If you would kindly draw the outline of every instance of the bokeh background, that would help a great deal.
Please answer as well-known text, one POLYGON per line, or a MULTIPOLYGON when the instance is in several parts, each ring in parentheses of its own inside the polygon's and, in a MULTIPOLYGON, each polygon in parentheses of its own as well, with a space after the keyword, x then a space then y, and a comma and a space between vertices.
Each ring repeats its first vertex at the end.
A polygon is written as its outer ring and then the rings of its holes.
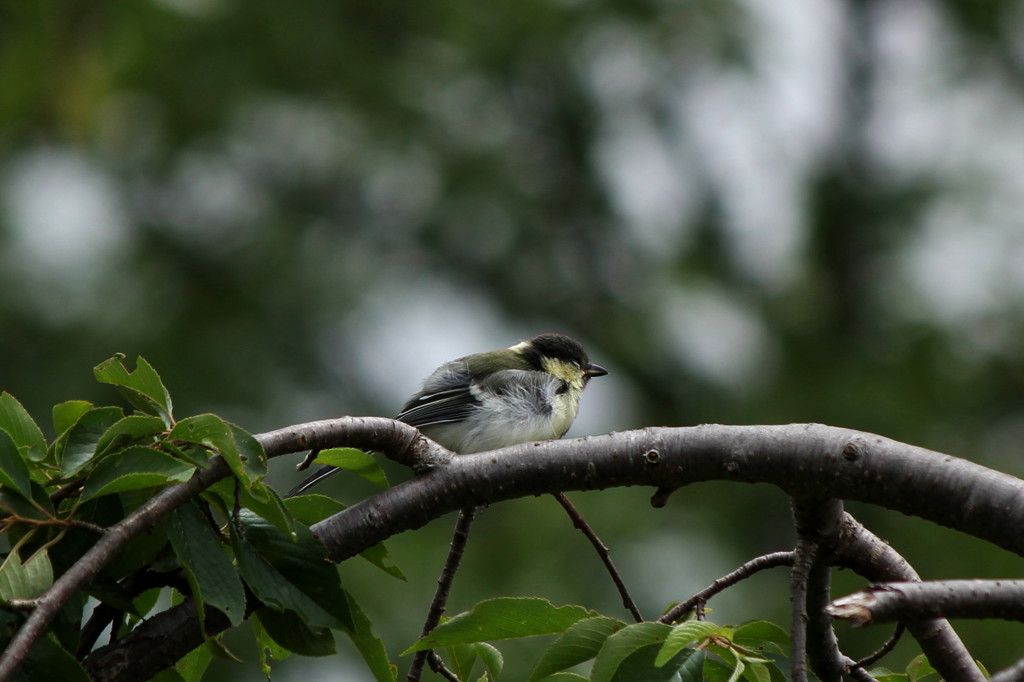
MULTIPOLYGON (((148 357, 170 386, 179 416, 212 410, 253 431, 343 414, 393 414, 422 377, 442 361, 550 330, 575 334, 611 373, 589 387, 573 436, 652 425, 817 421, 875 432, 976 460, 1020 476, 1024 366, 1024 4, 1014 0, 639 0, 635 2, 312 0, 296 3, 230 0, 2 1, 0 5, 0 383, 44 422, 53 403, 76 397, 109 403, 113 393, 92 381, 91 367, 116 352, 148 357)), ((786 499, 774 489, 711 483, 679 491, 663 511, 649 508, 647 489, 573 495, 608 543, 646 613, 654 615, 756 553, 786 548, 793 540, 786 499)), ((449 612, 490 595, 538 595, 625 615, 596 559, 550 498, 498 504, 479 520, 449 612)), ((447 545, 450 518, 390 542, 410 581, 400 584, 358 561, 343 571, 393 652, 402 651, 417 634, 447 545)), ((851 504, 851 510, 908 557, 925 577, 1022 577, 1021 559, 917 519, 851 504)), ((788 577, 781 571, 754 580, 711 603, 713 620, 786 619, 788 577)), ((1023 656, 1024 629, 1009 624, 963 624, 964 639, 992 670, 1023 656)), ((274 679, 367 679, 343 639, 336 658, 286 660, 274 679)), ((216 663, 213 677, 260 680, 251 643, 239 635, 230 640, 248 664, 216 663)), ((866 655, 888 632, 839 628, 850 656, 866 655)), ((372 492, 358 482, 338 480, 324 490, 349 502, 372 492)), ((528 647, 508 646, 510 680, 532 665, 528 647)), ((277 462, 271 479, 284 490, 298 479, 290 462, 277 462)), ((913 647, 901 646, 889 665, 902 666, 913 647)), ((841 574, 838 591, 861 583, 841 574)))

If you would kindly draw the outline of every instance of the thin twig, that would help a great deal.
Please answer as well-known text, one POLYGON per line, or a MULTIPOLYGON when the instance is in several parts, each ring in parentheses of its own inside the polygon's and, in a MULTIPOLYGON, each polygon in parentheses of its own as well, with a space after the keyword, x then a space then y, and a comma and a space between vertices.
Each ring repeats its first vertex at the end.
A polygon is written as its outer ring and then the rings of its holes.
POLYGON ((605 566, 617 588, 622 599, 623 605, 633 616, 637 623, 644 620, 635 602, 630 595, 619 573, 611 559, 608 547, 604 544, 582 516, 578 510, 562 492, 552 493, 555 498, 566 511, 572 520, 574 526, 584 534, 594 547, 605 566))
MULTIPOLYGON (((446 607, 448 596, 468 540, 468 535, 475 513, 475 508, 467 507, 460 512, 454 529, 449 552, 444 566, 438 580, 438 586, 430 606, 422 631, 421 637, 425 637, 438 625, 446 607)), ((423 666, 432 651, 428 649, 416 652, 407 678, 408 682, 418 682, 421 678, 423 666)))
POLYGON ((864 669, 878 661, 893 650, 901 638, 905 630, 905 623, 899 622, 890 638, 875 652, 863 658, 855 663, 852 669, 864 669))
POLYGON ((429 650, 427 658, 428 663, 433 671, 451 682, 462 682, 455 673, 448 669, 439 655, 434 650, 429 650))
POLYGON ((295 467, 296 471, 300 472, 307 469, 319 455, 322 450, 319 448, 312 448, 307 454, 295 467))
POLYGON ((66 484, 54 492, 50 494, 50 501, 55 506, 65 499, 80 494, 85 481, 85 477, 80 477, 66 484))
POLYGON ((659 618, 658 622, 670 624, 682 618, 688 612, 699 604, 707 602, 712 597, 739 582, 765 569, 788 565, 792 565, 794 560, 794 551, 780 551, 756 557, 747 562, 728 574, 717 579, 703 589, 684 601, 679 603, 659 618))

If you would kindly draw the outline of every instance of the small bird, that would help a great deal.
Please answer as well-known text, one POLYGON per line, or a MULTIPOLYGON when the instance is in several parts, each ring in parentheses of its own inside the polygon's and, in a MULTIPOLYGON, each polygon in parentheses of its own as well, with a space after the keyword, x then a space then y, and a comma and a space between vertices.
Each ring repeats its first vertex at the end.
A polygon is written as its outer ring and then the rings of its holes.
MULTIPOLYGON (((455 453, 464 454, 484 451, 526 442, 559 439, 566 433, 576 417, 582 392, 591 378, 606 375, 608 371, 592 362, 579 342, 563 334, 544 333, 507 348, 465 356, 443 364, 424 380, 421 389, 406 402, 396 419, 417 428, 425 435, 455 453)), ((288 496, 297 495, 339 470, 329 465, 322 467, 290 491, 288 496)))

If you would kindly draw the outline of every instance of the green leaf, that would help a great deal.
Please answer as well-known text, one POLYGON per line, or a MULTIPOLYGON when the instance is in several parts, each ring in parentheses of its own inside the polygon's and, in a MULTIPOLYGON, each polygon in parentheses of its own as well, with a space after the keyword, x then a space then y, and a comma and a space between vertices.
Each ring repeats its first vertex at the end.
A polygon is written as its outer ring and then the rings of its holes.
POLYGON ((96 449, 97 456, 113 451, 160 433, 165 430, 162 420, 157 417, 142 415, 131 415, 121 419, 112 425, 106 430, 97 442, 96 449))
POLYGON ((442 650, 446 653, 447 664, 449 668, 459 680, 469 680, 477 660, 477 654, 473 644, 459 644, 442 650))
POLYGON ((745 661, 746 665, 746 669, 743 676, 751 682, 771 682, 772 677, 768 667, 764 663, 756 662, 751 662, 749 659, 745 661))
POLYGON ((0 486, 17 493, 27 500, 32 500, 31 479, 29 469, 27 464, 16 444, 9 434, 5 431, 0 430, 0 486))
POLYGON ((319 657, 333 655, 336 651, 332 630, 326 627, 310 626, 295 612, 290 610, 278 611, 264 607, 257 610, 255 614, 267 634, 281 647, 304 656, 319 657))
POLYGON ((715 657, 705 657, 702 673, 702 677, 705 682, 728 682, 733 681, 739 676, 734 666, 730 665, 715 657))
POLYGON ((664 665, 686 646, 705 639, 714 634, 721 634, 723 630, 719 625, 705 621, 696 621, 690 620, 673 627, 655 661, 656 666, 664 665))
MULTIPOLYGON (((272 669, 270 659, 283 660, 290 656, 292 652, 275 641, 261 624, 258 613, 254 613, 253 617, 248 620, 256 642, 260 657, 260 670, 267 679, 271 679, 272 669)), ((274 612, 268 609, 269 614, 274 612)))
POLYGON ((609 636, 626 625, 622 621, 605 617, 583 619, 572 625, 546 650, 530 676, 529 681, 534 682, 546 678, 553 673, 576 665, 594 657, 609 636))
POLYGON ((50 682, 57 680, 64 682, 90 682, 90 678, 82 666, 71 654, 58 644, 52 633, 44 637, 40 638, 32 647, 20 671, 19 679, 23 679, 29 682, 50 682))
POLYGON ((419 650, 451 646, 457 644, 499 640, 561 633, 580 620, 597 616, 597 613, 583 607, 571 605, 556 607, 546 600, 538 598, 496 598, 477 603, 470 611, 458 615, 437 627, 427 636, 419 640, 405 651, 403 655, 419 650))
POLYGON ((232 542, 242 575, 258 598, 266 604, 279 611, 294 610, 310 625, 340 629, 350 629, 354 626, 336 567, 327 561, 325 549, 304 526, 297 526, 294 539, 265 520, 246 510, 242 510, 236 523, 231 524, 232 542))
POLYGON ((132 446, 116 454, 103 459, 87 479, 82 492, 81 499, 86 500, 114 493, 151 487, 187 480, 195 469, 193 465, 183 462, 150 447, 132 446))
POLYGON ((304 525, 310 526, 346 509, 346 505, 339 501, 321 494, 308 494, 295 497, 286 498, 284 502, 288 510, 294 518, 304 525))
POLYGON ((561 672, 543 678, 543 682, 589 682, 588 678, 575 673, 561 672))
POLYGON ((237 625, 243 620, 245 613, 245 593, 240 579, 221 542, 196 504, 192 501, 180 507, 171 514, 167 528, 167 534, 175 553, 186 573, 201 614, 202 602, 215 607, 228 617, 232 625, 237 625))
POLYGON ((370 454, 354 448, 332 448, 320 452, 314 461, 315 464, 329 465, 355 473, 378 487, 387 489, 389 486, 386 475, 377 462, 370 454))
MULTIPOLYGON (((665 624, 652 622, 644 622, 629 625, 608 637, 597 656, 591 674, 592 682, 609 682, 614 679, 619 668, 629 656, 643 648, 654 644, 661 645, 667 638, 672 630, 671 626, 665 624)), ((653 665, 655 650, 651 650, 652 675, 658 675, 654 671, 653 665)))
POLYGON ((213 657, 209 647, 204 644, 197 647, 175 663, 174 669, 184 682, 201 682, 207 668, 213 657))
POLYGON ((694 650, 682 663, 675 671, 679 676, 679 682, 703 682, 704 677, 703 673, 706 656, 706 650, 694 650))
POLYGON ((261 478, 266 472, 266 463, 265 456, 257 441, 250 435, 213 414, 204 414, 183 419, 176 424, 169 434, 169 439, 196 443, 213 449, 223 457, 236 478, 247 486, 254 480, 261 478))
MULTIPOLYGON (((306 526, 310 526, 346 509, 346 505, 332 498, 319 494, 309 494, 284 499, 284 503, 293 518, 306 526)), ((406 577, 399 567, 393 564, 389 551, 383 542, 366 549, 359 556, 370 562, 388 574, 405 581, 406 577)))
POLYGON ((659 667, 654 665, 654 660, 660 648, 660 644, 654 643, 643 647, 631 653, 620 663, 611 679, 615 682, 631 682, 637 680, 644 680, 644 682, 679 682, 679 669, 699 652, 694 649, 686 649, 679 652, 664 665, 659 667))
POLYGON ((119 354, 101 363, 94 368, 94 375, 98 382, 115 385, 134 408, 146 414, 160 417, 169 429, 173 424, 171 398, 155 369, 140 355, 136 360, 136 370, 129 373, 123 363, 125 355, 119 354))
POLYGON ((909 682, 916 682, 932 675, 937 675, 937 673, 929 663, 925 656, 922 654, 913 659, 907 666, 906 671, 909 682))
POLYGON ((383 643, 372 630, 372 624, 362 609, 351 594, 346 590, 345 594, 349 611, 352 617, 353 627, 347 634, 360 653, 377 682, 395 682, 397 678, 397 666, 391 663, 383 643))
POLYGON ((42 595, 53 583, 53 573, 51 563, 46 549, 35 552, 23 565, 17 551, 11 551, 0 567, 0 598, 6 601, 13 599, 31 599, 42 595))
POLYGON ((0 430, 5 431, 25 458, 34 461, 40 461, 45 458, 47 449, 45 437, 39 427, 20 403, 7 391, 0 393, 0 430))
POLYGON ((754 648, 764 651, 770 650, 782 653, 788 652, 791 646, 789 633, 781 627, 768 621, 752 621, 736 627, 733 634, 733 642, 749 648, 754 648), (776 646, 768 648, 769 643, 776 646))
POLYGON ((124 417, 123 411, 117 407, 99 407, 85 412, 68 432, 60 459, 61 469, 60 474, 61 478, 70 479, 87 466, 96 454, 98 444, 103 435, 111 426, 124 417))
POLYGON ((59 435, 62 434, 73 426, 83 414, 93 407, 92 403, 82 400, 72 400, 55 405, 52 409, 52 419, 55 433, 59 435))
POLYGON ((478 643, 473 645, 479 659, 483 662, 485 670, 491 680, 497 680, 503 670, 504 660, 499 650, 495 647, 487 643, 478 643))

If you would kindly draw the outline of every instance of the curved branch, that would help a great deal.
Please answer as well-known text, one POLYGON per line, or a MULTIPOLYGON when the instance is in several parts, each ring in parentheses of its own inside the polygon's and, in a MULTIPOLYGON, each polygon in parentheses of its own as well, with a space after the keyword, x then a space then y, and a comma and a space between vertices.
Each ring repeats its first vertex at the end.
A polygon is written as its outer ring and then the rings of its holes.
MULTIPOLYGON (((887 544, 864 527, 851 516, 844 513, 841 523, 839 542, 837 546, 837 562, 874 582, 893 581, 919 581, 919 576, 906 560, 887 544)), ((985 682, 985 678, 956 633, 945 619, 929 619, 905 622, 907 629, 918 643, 929 662, 943 679, 952 681, 985 682)))
MULTIPOLYGON (((864 432, 811 424, 778 426, 704 426, 680 428, 651 428, 583 439, 526 444, 475 455, 463 455, 363 501, 312 527, 336 561, 343 560, 397 533, 419 527, 437 517, 462 508, 538 494, 645 484, 665 491, 698 481, 723 480, 770 483, 797 497, 822 496, 863 501, 927 519, 989 541, 1024 556, 1024 536, 1016 531, 1024 521, 1024 481, 973 463, 864 432)), ((392 453, 395 460, 416 464, 446 461, 445 452, 404 424, 381 418, 345 418, 287 428, 258 437, 269 454, 348 445, 392 453)), ((962 644, 944 621, 907 624, 938 671, 948 679, 981 679, 967 655, 969 668, 959 663, 947 666, 952 673, 943 672, 936 642, 962 644)), ((846 562, 875 581, 913 579, 895 570, 889 575, 876 560, 892 550, 876 539, 879 547, 873 557, 845 557, 846 562)), ((890 557, 885 566, 892 569, 898 562, 890 557)))
POLYGON ((707 425, 694 427, 650 428, 579 439, 523 444, 489 452, 455 457, 451 462, 365 500, 312 527, 335 561, 343 560, 392 535, 420 527, 435 517, 469 506, 477 506, 520 497, 575 490, 590 490, 629 485, 647 485, 666 491, 692 483, 716 480, 774 484, 795 497, 825 497, 862 501, 923 518, 978 537, 1024 556, 1024 535, 1015 531, 1024 521, 1024 481, 968 461, 863 432, 814 424, 777 426, 741 426, 707 425))
MULTIPOLYGON (((0 681, 8 680, 15 674, 36 640, 43 636, 49 624, 67 601, 93 578, 136 537, 158 523, 176 509, 216 482, 230 475, 227 464, 218 456, 211 459, 208 467, 197 471, 190 480, 164 489, 119 522, 108 528, 96 543, 37 600, 36 606, 8 644, 0 660, 0 681)), ((285 428, 256 436, 268 457, 299 451, 315 447, 329 447, 340 442, 383 452, 397 461, 423 467, 446 462, 452 454, 423 437, 412 427, 390 419, 371 417, 357 417, 321 421, 285 428)))
POLYGON ((671 624, 682 618, 692 609, 699 604, 706 603, 710 598, 742 580, 763 570, 780 566, 792 566, 794 559, 794 551, 780 551, 759 556, 745 563, 733 571, 714 581, 709 585, 686 600, 681 602, 674 606, 659 618, 657 622, 671 624))

